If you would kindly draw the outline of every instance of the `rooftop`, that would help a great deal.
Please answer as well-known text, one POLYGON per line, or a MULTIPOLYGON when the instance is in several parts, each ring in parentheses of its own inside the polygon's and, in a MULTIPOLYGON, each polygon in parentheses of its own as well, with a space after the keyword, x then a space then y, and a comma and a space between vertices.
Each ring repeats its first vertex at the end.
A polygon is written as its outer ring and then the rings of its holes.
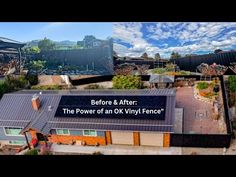
POLYGON ((95 118, 74 118, 68 117, 64 118, 60 117, 55 117, 55 114, 62 96, 67 95, 105 95, 103 96, 112 95, 134 95, 138 96, 142 95, 144 96, 157 95, 167 96, 166 109, 170 110, 174 110, 175 106, 175 89, 166 89, 152 90, 128 90, 124 91, 120 90, 95 90, 73 91, 43 91, 39 94, 40 91, 29 90, 21 91, 4 95, 0 102, 0 126, 7 126, 24 127, 24 131, 31 128, 36 130, 45 134, 49 134, 51 129, 59 128, 82 129, 111 130, 143 131, 149 131, 172 132, 174 131, 173 123, 174 121, 174 111, 166 111, 165 120, 158 120, 136 119, 127 119, 95 118), (32 107, 31 101, 32 97, 37 92, 41 103, 40 111, 35 111, 32 107))
POLYGON ((0 49, 13 48, 20 48, 24 46, 25 44, 14 40, 3 37, 0 37, 0 49))

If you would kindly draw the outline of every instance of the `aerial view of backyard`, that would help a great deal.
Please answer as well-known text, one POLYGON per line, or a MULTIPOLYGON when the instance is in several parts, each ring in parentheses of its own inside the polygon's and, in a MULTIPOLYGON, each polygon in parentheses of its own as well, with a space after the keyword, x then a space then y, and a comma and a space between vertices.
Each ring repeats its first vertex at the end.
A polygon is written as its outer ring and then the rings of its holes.
POLYGON ((0 22, 0 155, 130 155, 169 155, 236 154, 235 136, 236 131, 236 39, 234 31, 236 23, 190 22, 116 23, 108 22, 104 23, 54 22, 32 22, 6 23, 0 22), (212 29, 218 29, 217 33, 210 33, 212 29))

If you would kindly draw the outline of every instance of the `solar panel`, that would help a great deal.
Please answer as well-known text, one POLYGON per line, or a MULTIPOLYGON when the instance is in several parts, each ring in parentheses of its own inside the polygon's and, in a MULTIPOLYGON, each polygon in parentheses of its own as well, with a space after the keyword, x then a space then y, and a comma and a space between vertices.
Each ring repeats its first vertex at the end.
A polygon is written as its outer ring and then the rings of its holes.
POLYGON ((124 96, 118 95, 120 96, 102 95, 86 95, 74 96, 69 95, 65 96, 62 96, 59 105, 55 114, 55 117, 68 118, 109 118, 114 119, 112 118, 119 119, 144 119, 163 120, 165 119, 166 105, 166 100, 167 96, 124 96))

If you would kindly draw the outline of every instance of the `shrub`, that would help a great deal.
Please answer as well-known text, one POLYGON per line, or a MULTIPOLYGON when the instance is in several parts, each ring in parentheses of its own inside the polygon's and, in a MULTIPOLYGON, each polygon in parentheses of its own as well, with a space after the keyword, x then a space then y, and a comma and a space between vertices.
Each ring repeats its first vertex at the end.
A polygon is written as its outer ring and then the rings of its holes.
POLYGON ((232 75, 230 76, 229 76, 228 80, 229 84, 229 88, 231 92, 236 92, 236 76, 232 75))
POLYGON ((58 90, 62 89, 62 86, 58 85, 45 85, 41 86, 32 86, 31 89, 36 90, 58 90))
POLYGON ((167 70, 164 68, 156 68, 152 70, 152 73, 157 74, 164 74, 167 70))
POLYGON ((0 82, 0 99, 3 95, 3 94, 8 92, 9 90, 9 86, 5 83, 7 82, 1 81, 0 82))
POLYGON ((39 155, 38 151, 36 149, 33 149, 28 151, 23 155, 39 155))
POLYGON ((5 80, 5 83, 8 85, 9 91, 14 91, 24 88, 28 85, 28 80, 24 77, 26 76, 21 76, 17 78, 11 76, 7 76, 5 80))
POLYGON ((206 82, 200 82, 197 84, 197 88, 200 90, 202 90, 208 88, 208 83, 206 82))
POLYGON ((176 73, 179 73, 176 75, 190 75, 190 72, 188 71, 184 71, 182 70, 176 73))
POLYGON ((36 75, 28 75, 26 78, 29 82, 31 86, 33 85, 37 85, 38 83, 38 76, 36 75))
POLYGON ((119 76, 114 76, 112 80, 113 84, 113 88, 116 89, 138 89, 142 88, 142 82, 140 77, 139 76, 127 75, 126 76, 122 75, 117 75, 119 76))

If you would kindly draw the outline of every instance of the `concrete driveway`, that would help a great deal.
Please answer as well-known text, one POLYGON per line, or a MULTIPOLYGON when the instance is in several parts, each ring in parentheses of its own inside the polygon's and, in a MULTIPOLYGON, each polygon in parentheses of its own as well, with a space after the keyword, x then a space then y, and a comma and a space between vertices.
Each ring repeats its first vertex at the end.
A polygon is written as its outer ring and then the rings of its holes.
POLYGON ((116 145, 101 146, 97 147, 91 146, 70 145, 61 145, 53 144, 51 148, 52 151, 56 153, 62 153, 70 155, 71 154, 77 154, 75 153, 82 154, 91 154, 95 152, 100 152, 105 155, 179 155, 183 154, 181 148, 177 147, 171 147, 167 148, 159 147, 146 147, 140 146, 134 147, 136 146, 116 145))

